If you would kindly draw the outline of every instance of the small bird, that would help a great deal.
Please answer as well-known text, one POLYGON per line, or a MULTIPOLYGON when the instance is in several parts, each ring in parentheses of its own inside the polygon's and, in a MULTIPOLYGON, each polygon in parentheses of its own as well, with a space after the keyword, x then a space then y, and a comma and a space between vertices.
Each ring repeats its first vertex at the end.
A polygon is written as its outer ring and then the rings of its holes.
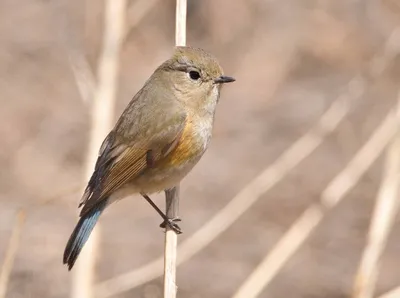
POLYGON ((234 78, 225 75, 216 58, 202 49, 189 47, 176 47, 172 57, 158 67, 130 102, 120 117, 115 126, 102 143, 92 176, 89 181, 79 205, 81 207, 80 218, 65 248, 63 262, 71 270, 90 234, 104 209, 112 203, 129 195, 136 194, 142 195, 164 219, 163 226, 167 225, 177 232, 181 232, 179 226, 165 215, 151 200, 148 195, 154 193, 174 188, 191 170, 203 155, 208 146, 211 137, 216 107, 219 99, 221 88, 224 83, 235 82, 234 78))

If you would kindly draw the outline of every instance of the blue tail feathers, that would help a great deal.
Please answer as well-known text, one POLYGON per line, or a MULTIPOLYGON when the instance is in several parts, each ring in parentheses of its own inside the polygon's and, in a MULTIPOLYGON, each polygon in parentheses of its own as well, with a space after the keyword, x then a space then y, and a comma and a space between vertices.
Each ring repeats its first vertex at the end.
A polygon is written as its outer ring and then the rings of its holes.
POLYGON ((94 206, 85 214, 80 218, 73 232, 70 237, 65 249, 63 259, 63 263, 68 265, 68 269, 71 270, 75 263, 83 247, 87 241, 91 233, 101 214, 105 208, 107 204, 107 200, 102 200, 94 206))

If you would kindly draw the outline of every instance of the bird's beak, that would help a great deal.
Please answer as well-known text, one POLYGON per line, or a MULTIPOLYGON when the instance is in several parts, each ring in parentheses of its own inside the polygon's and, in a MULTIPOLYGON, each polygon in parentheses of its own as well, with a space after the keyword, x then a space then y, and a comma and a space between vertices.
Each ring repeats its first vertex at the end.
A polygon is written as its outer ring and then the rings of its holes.
POLYGON ((227 76, 221 76, 217 78, 214 81, 215 84, 219 84, 226 83, 234 82, 235 80, 235 78, 227 76))

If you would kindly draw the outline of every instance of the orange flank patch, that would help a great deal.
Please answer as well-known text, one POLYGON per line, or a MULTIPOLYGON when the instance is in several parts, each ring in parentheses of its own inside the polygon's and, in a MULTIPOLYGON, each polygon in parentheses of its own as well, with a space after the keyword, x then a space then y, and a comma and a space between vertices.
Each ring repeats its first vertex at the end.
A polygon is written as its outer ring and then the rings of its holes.
POLYGON ((165 159, 163 163, 166 166, 178 166, 198 156, 201 150, 201 146, 195 138, 195 135, 193 131, 193 123, 189 120, 186 124, 179 141, 175 148, 170 153, 165 159))

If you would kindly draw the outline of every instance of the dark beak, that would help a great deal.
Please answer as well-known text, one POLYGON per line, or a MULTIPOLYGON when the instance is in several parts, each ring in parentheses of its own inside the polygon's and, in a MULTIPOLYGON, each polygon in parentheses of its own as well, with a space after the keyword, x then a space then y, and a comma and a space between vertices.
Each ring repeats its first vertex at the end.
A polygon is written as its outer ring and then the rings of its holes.
POLYGON ((236 80, 232 77, 226 76, 221 76, 213 81, 215 82, 213 83, 219 84, 224 83, 228 83, 233 82, 236 80))

